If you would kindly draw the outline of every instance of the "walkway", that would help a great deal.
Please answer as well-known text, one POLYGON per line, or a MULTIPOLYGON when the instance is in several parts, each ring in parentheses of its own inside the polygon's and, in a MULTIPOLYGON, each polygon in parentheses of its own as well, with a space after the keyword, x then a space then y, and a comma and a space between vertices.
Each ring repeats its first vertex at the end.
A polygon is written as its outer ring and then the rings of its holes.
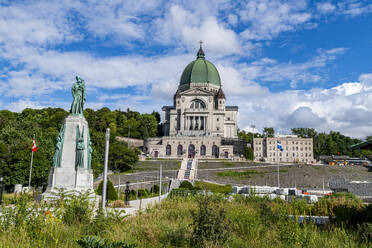
MULTIPOLYGON (((128 215, 135 215, 141 208, 141 211, 147 210, 145 209, 152 206, 154 206, 159 203, 159 197, 151 197, 153 198, 148 198, 142 199, 142 203, 140 199, 136 200, 129 201, 130 207, 122 208, 117 208, 114 210, 125 210, 125 214, 128 215)), ((161 201, 167 198, 168 194, 168 193, 161 195, 161 201)))

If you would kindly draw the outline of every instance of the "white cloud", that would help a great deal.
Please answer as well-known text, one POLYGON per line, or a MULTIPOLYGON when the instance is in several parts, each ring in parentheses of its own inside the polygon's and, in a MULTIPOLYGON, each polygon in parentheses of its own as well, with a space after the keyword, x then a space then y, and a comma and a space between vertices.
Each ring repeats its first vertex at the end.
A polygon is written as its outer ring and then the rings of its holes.
POLYGON ((110 107, 124 109, 128 107, 141 111, 160 110, 161 106, 172 104, 172 97, 178 85, 180 76, 186 64, 194 59, 199 39, 204 40, 207 58, 215 63, 220 73, 228 103, 239 106, 239 127, 244 129, 254 122, 260 128, 274 125, 278 131, 288 131, 288 125, 309 125, 325 131, 338 130, 350 135, 362 137, 370 133, 370 107, 372 103, 372 74, 361 74, 357 82, 348 82, 329 89, 314 88, 310 90, 288 90, 280 92, 271 92, 265 85, 271 83, 289 85, 294 88, 300 83, 326 83, 328 63, 346 51, 344 47, 320 51, 309 60, 301 62, 279 61, 269 58, 259 58, 255 61, 243 62, 255 49, 265 47, 263 40, 268 42, 283 33, 314 26, 314 10, 325 14, 335 13, 355 16, 372 11, 372 5, 348 1, 334 5, 330 2, 320 3, 311 9, 305 0, 282 1, 276 0, 231 1, 225 0, 207 1, 197 0, 184 2, 174 1, 166 3, 154 0, 132 1, 79 1, 67 0, 62 3, 46 1, 28 2, 20 4, 11 2, 0 9, 0 56, 10 65, 3 68, 0 77, 0 94, 18 98, 4 107, 18 111, 26 107, 39 108, 46 106, 60 106, 68 109, 70 103, 60 99, 51 99, 53 94, 68 91, 77 73, 86 80, 89 94, 98 96, 96 100, 89 101, 86 106, 92 108, 110 107), (82 46, 96 39, 102 41, 103 47, 112 45, 111 41, 126 47, 129 54, 121 55, 100 56, 82 46), (141 50, 149 44, 160 47, 162 55, 144 55, 141 50), (133 94, 120 92, 128 87, 135 88, 133 94), (65 45, 72 45, 71 50, 65 45))
POLYGON ((362 1, 346 1, 338 3, 339 13, 341 14, 348 15, 353 17, 361 15, 367 13, 372 12, 372 4, 368 4, 362 1))
POLYGON ((336 6, 329 2, 326 2, 322 3, 318 3, 316 6, 319 12, 323 14, 329 13, 333 12, 336 8, 336 6))
POLYGON ((207 48, 210 53, 220 56, 240 53, 242 48, 236 33, 222 24, 213 16, 208 15, 208 14, 201 16, 191 12, 178 5, 172 5, 166 13, 164 17, 156 20, 156 27, 159 31, 156 35, 156 39, 162 44, 183 46, 190 51, 195 51, 199 41, 201 40, 205 43, 207 48))
POLYGON ((33 101, 29 99, 24 99, 26 100, 20 100, 16 102, 11 102, 11 103, 7 105, 7 109, 12 110, 10 111, 21 112, 23 109, 28 108, 39 109, 49 107, 51 106, 45 106, 41 105, 37 102, 33 101))
POLYGON ((288 116, 286 120, 286 125, 289 127, 310 127, 315 128, 313 127, 318 127, 325 122, 325 119, 320 117, 313 112, 311 108, 307 107, 298 107, 295 111, 288 116))
POLYGON ((307 11, 307 5, 306 1, 290 1, 284 2, 276 0, 274 1, 265 0, 263 1, 252 1, 246 2, 245 6, 242 7, 239 13, 240 20, 250 24, 250 27, 241 33, 241 35, 244 39, 251 40, 256 40, 271 39, 279 34, 279 33, 293 30, 297 27, 306 23, 311 20, 311 13, 307 11))

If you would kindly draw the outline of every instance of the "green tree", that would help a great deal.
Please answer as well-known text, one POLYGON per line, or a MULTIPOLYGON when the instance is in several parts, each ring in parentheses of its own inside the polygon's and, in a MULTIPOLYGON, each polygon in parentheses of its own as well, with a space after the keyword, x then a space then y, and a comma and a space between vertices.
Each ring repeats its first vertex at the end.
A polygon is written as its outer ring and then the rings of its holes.
MULTIPOLYGON (((117 200, 118 198, 117 192, 113 184, 109 179, 107 182, 106 191, 106 195, 107 199, 113 201, 113 200, 117 200)), ((103 181, 101 181, 97 188, 96 192, 98 195, 102 195, 103 189, 103 181)))
POLYGON ((129 170, 133 168, 137 162, 138 160, 138 151, 134 149, 130 148, 128 148, 126 143, 122 143, 117 141, 116 139, 112 139, 112 144, 110 145, 109 156, 109 163, 110 167, 112 170, 121 172, 129 170))
POLYGON ((273 127, 264 127, 263 132, 263 136, 266 137, 274 137, 274 135, 275 131, 273 127))
POLYGON ((253 160, 253 152, 252 148, 248 147, 245 147, 243 154, 243 155, 246 159, 253 160))
POLYGON ((291 128, 292 134, 294 134, 302 138, 314 138, 317 134, 316 130, 313 128, 291 128))

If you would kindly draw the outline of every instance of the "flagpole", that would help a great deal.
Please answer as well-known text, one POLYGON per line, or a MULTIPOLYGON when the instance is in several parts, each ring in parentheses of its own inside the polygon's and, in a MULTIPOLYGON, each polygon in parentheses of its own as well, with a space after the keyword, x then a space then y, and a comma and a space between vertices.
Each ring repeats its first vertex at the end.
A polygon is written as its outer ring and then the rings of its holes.
MULTIPOLYGON (((31 162, 30 167, 29 180, 29 184, 28 185, 30 191, 31 188, 31 183, 32 171, 33 157, 34 152, 32 148, 31 162)), ((34 140, 35 138, 35 133, 34 135, 34 140)))
POLYGON ((279 173, 279 162, 278 155, 279 151, 277 151, 277 174, 278 188, 280 188, 279 173))

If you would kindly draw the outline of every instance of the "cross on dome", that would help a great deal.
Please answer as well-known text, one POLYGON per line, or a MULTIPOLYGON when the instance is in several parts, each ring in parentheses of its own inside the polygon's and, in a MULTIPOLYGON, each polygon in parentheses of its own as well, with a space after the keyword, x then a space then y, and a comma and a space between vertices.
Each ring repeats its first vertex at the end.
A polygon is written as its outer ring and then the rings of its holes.
POLYGON ((198 52, 197 55, 197 59, 201 58, 205 58, 205 54, 202 48, 202 43, 203 43, 200 39, 199 44, 200 42, 200 47, 198 52))

